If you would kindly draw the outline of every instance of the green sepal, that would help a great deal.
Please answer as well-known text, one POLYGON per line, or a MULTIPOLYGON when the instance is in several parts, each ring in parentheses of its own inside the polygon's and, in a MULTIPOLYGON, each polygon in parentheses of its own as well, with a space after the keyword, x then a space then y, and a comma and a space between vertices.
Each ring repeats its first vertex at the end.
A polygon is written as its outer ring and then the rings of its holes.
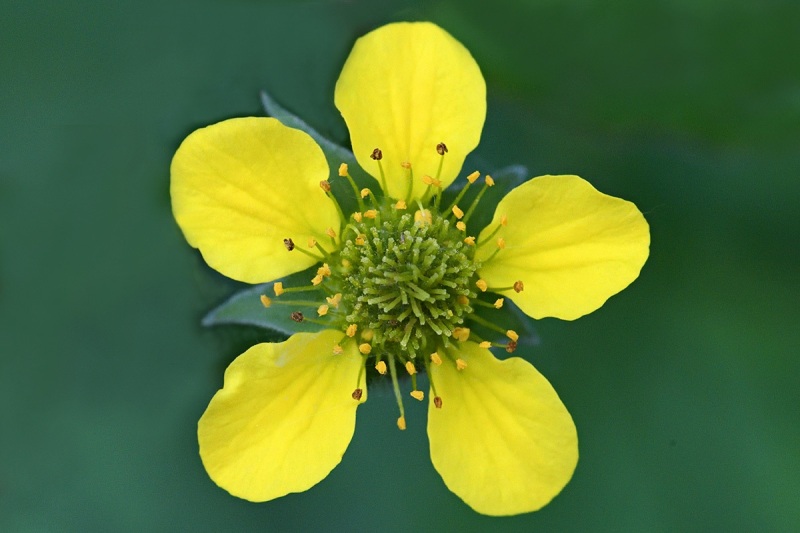
POLYGON ((276 102, 266 91, 261 91, 262 104, 267 114, 277 119, 286 126, 303 131, 311 136, 321 148, 327 160, 330 170, 329 180, 332 192, 338 201, 345 215, 349 214, 358 210, 358 205, 352 188, 347 179, 338 175, 338 169, 342 163, 347 163, 350 174, 359 189, 369 188, 379 197, 381 190, 379 184, 359 166, 352 152, 325 137, 303 120, 286 109, 276 102))
MULTIPOLYGON (((247 325, 261 327, 287 335, 297 332, 315 332, 323 330, 325 326, 307 321, 297 322, 291 319, 290 314, 294 311, 301 311, 306 317, 317 319, 316 307, 306 306, 291 306, 276 304, 273 288, 274 282, 254 286, 236 293, 205 316, 202 321, 203 326, 234 325, 247 325), (265 309, 260 300, 260 295, 266 295, 273 300, 273 305, 265 309)), ((281 279, 285 287, 307 286, 316 273, 317 265, 302 272, 293 274, 281 279)), ((310 291, 299 293, 285 293, 280 298, 284 300, 319 300, 319 305, 325 303, 321 291, 310 291)))

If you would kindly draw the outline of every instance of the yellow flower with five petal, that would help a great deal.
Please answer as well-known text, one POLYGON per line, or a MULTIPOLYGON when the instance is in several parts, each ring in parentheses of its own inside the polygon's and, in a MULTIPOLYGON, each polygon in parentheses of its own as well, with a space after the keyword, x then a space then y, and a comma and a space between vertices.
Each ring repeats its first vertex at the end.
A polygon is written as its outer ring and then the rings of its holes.
POLYGON ((481 72, 469 52, 444 30, 430 23, 395 23, 378 29, 357 40, 336 85, 335 102, 347 124, 356 161, 380 183, 380 192, 358 188, 344 163, 332 174, 323 152, 310 136, 270 118, 234 118, 193 132, 180 146, 171 165, 171 194, 174 215, 186 238, 212 268, 238 281, 263 284, 320 264, 308 286, 290 287, 276 280, 273 297, 262 297, 265 306, 285 306, 295 321, 318 320, 325 327, 317 333, 296 333, 285 342, 257 344, 236 359, 225 372, 224 387, 215 394, 197 426, 201 458, 210 478, 233 495, 253 501, 265 501, 313 487, 338 464, 353 435, 357 406, 367 400, 366 366, 391 379, 399 407, 398 428, 406 429, 400 380, 407 373, 411 397, 422 402, 426 394, 417 388, 417 374, 424 370, 430 379, 428 426, 432 463, 450 489, 479 513, 505 516, 539 509, 557 495, 570 479, 578 459, 577 434, 571 416, 547 380, 529 362, 515 356, 500 361, 488 348, 495 346, 513 352, 519 336, 473 313, 478 305, 499 309, 508 298, 530 317, 572 320, 593 311, 636 279, 649 253, 649 226, 633 203, 602 194, 578 176, 540 176, 514 188, 497 205, 493 220, 478 234, 466 235, 470 218, 494 178, 470 172, 462 190, 448 206, 442 205, 442 191, 460 175, 464 160, 479 142, 486 111, 486 88, 481 72), (360 210, 347 216, 331 192, 330 179, 349 179, 360 210), (506 338, 501 342, 479 338, 468 325, 480 323, 506 338), (471 185, 481 186, 471 205, 460 205, 471 185), (496 293, 489 301, 481 300, 483 292, 496 293))

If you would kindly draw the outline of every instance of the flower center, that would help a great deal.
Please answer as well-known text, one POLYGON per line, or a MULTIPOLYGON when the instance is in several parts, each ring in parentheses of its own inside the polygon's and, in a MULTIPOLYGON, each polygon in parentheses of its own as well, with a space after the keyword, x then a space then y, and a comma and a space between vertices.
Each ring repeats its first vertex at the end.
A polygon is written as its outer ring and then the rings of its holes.
POLYGON ((474 248, 463 242, 460 232, 445 218, 428 212, 428 217, 421 216, 415 221, 412 215, 392 206, 384 206, 371 218, 365 218, 348 226, 350 237, 343 242, 340 254, 342 269, 331 276, 331 283, 342 292, 342 304, 346 320, 360 329, 374 331, 371 348, 407 355, 401 359, 413 359, 419 354, 428 354, 450 337, 472 310, 470 300, 476 297, 475 286, 477 265, 474 260, 474 248))

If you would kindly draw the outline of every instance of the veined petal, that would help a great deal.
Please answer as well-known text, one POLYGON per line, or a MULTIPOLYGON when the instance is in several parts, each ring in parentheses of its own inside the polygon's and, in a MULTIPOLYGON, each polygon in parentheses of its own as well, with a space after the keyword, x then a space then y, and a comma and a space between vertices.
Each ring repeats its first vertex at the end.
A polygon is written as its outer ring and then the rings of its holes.
POLYGON ((445 31, 430 22, 389 24, 373 31, 357 40, 336 84, 335 102, 349 128, 354 153, 360 165, 380 182, 379 164, 369 158, 375 148, 381 148, 389 197, 406 198, 408 187, 408 171, 400 166, 404 162, 411 162, 414 178, 412 198, 421 197, 427 187, 420 178, 425 174, 436 177, 441 158, 436 149, 437 143, 444 142, 449 151, 444 158, 440 179, 445 188, 459 174, 465 158, 478 144, 486 113, 486 86, 479 67, 466 48, 445 31))
POLYGON ((171 193, 173 213, 189 244, 199 249, 208 264, 228 277, 250 283, 266 282, 304 269, 314 264, 313 258, 298 252, 288 253, 283 240, 289 237, 303 247, 311 237, 324 242, 326 228, 339 225, 336 208, 319 187, 319 182, 328 178, 329 169, 322 151, 308 134, 284 126, 276 119, 252 117, 227 120, 195 131, 185 139, 174 156, 171 167, 171 193))
MULTIPOLYGON (((496 236, 505 239, 505 248, 483 264, 479 272, 491 287, 510 287, 519 279, 524 283, 524 291, 505 290, 500 292, 513 300, 527 315, 537 318, 551 316, 571 321, 597 309, 610 297, 623 289, 636 279, 649 254, 650 235, 648 223, 633 203, 601 193, 580 177, 571 175, 553 176, 536 177, 514 189, 498 204, 492 223, 483 230, 478 241, 489 237, 503 217, 507 216, 507 226, 501 227, 496 236)), ((481 250, 484 260, 494 247, 488 244, 481 250)))
POLYGON ((497 516, 518 514, 537 510, 552 500, 570 480, 578 460, 577 434, 571 416, 548 381, 530 363, 515 357, 500 361, 488 351, 471 342, 461 343, 461 357, 468 365, 460 372, 453 363, 432 367, 432 379, 443 402, 441 409, 429 405, 428 426, 432 461, 448 488, 479 513, 497 516))
POLYGON ((352 343, 347 344, 344 353, 335 356, 331 349, 341 338, 341 332, 327 330, 317 333, 298 333, 285 342, 257 344, 234 360, 225 372, 224 387, 216 393, 197 425, 201 459, 213 481, 235 496, 252 501, 266 501, 294 492, 304 491, 321 481, 340 461, 354 433, 356 407, 367 398, 364 377, 358 385, 364 392, 359 402, 352 397, 363 360, 352 343))

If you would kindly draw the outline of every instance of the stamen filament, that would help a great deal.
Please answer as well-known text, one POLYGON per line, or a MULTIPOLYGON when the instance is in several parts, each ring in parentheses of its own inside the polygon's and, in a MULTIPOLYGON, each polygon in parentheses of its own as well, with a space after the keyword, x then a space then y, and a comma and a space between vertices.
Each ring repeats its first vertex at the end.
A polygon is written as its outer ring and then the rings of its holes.
POLYGON ((360 192, 357 185, 351 175, 347 171, 344 175, 349 182, 354 192, 355 197, 358 203, 360 211, 364 211, 365 207, 363 200, 360 195, 360 192))
POLYGON ((282 289, 282 293, 302 292, 319 290, 323 289, 319 286, 309 285, 308 286, 292 287, 285 287, 282 289))
POLYGON ((292 251, 298 251, 313 258, 317 261, 322 262, 325 257, 320 257, 313 253, 313 252, 306 250, 303 248, 299 246, 295 246, 292 251))
POLYGON ((488 188, 490 187, 489 182, 486 182, 473 201, 471 205, 465 214, 462 220, 466 224, 473 213, 477 207, 480 201, 488 188))
MULTIPOLYGON (((334 195, 329 191, 324 192, 333 202, 339 215, 341 223, 340 227, 347 222, 347 220, 338 201, 334 195)), ((335 241, 334 244, 335 246, 335 241)))
POLYGON ((495 235, 499 232, 502 227, 502 224, 500 224, 484 239, 479 241, 476 246, 476 251, 489 242, 493 242, 493 239, 495 235))
POLYGON ((459 193, 447 209, 446 209, 441 212, 447 212, 447 213, 451 212, 453 207, 457 205, 461 200, 469 189, 473 182, 468 180, 467 184, 464 187, 459 193))
POLYGON ((479 316, 474 314, 469 314, 468 318, 486 327, 502 334, 505 336, 507 331, 507 330, 502 328, 491 322, 479 316))
POLYGON ((380 159, 377 159, 377 161, 379 168, 381 179, 381 185, 382 189, 384 192, 384 194, 388 194, 388 190, 386 186, 386 180, 384 172, 381 161, 380 159))

